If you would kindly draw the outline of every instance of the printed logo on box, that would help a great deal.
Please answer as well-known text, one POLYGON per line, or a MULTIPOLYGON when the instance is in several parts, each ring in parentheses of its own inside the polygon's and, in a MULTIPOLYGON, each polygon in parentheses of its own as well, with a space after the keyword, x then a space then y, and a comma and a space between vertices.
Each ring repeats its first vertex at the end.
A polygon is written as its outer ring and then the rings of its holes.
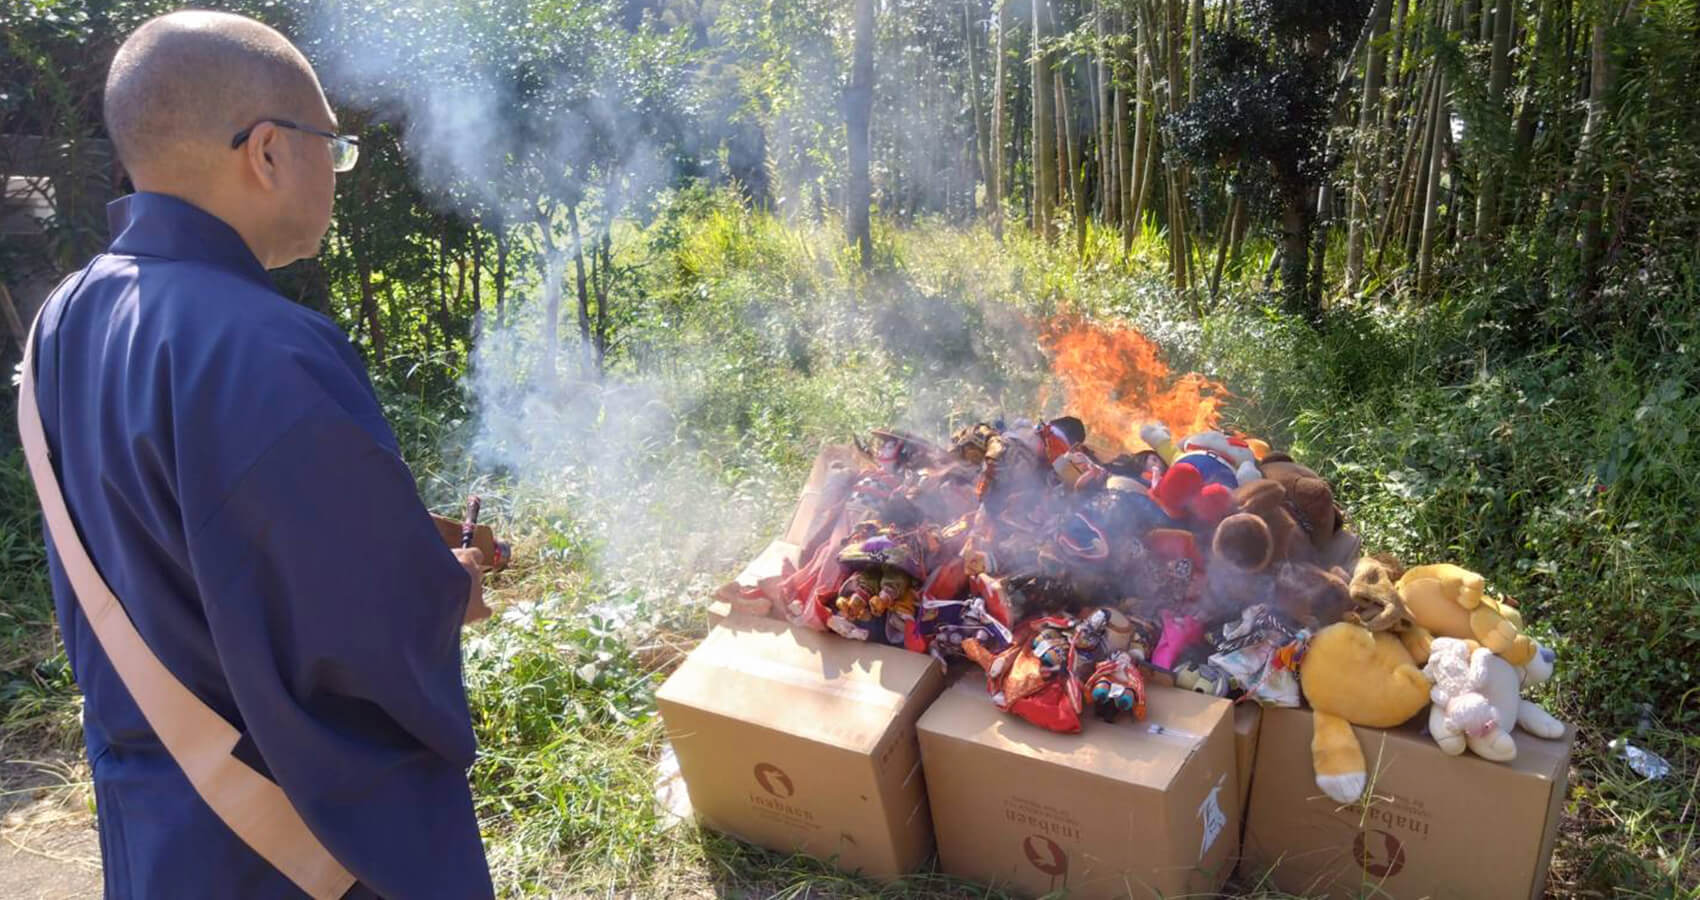
POLYGON ((1402 843, 1393 834, 1377 829, 1358 833, 1354 842, 1354 854, 1367 874, 1379 878, 1389 878, 1398 874, 1406 865, 1406 856, 1402 843))
POLYGON ((1225 782, 1225 773, 1211 789, 1197 810, 1197 816, 1203 822, 1204 828, 1199 857, 1201 861, 1227 825, 1227 819, 1220 805, 1220 795, 1225 782))
POLYGON ((1038 871, 1053 878, 1065 875, 1068 868, 1068 857, 1064 850, 1054 841, 1044 835, 1033 834, 1026 837, 1023 842, 1023 851, 1029 863, 1038 871))
POLYGON ((1342 807, 1339 811, 1340 816, 1355 822, 1363 821, 1381 826, 1390 832, 1404 835, 1406 840, 1415 837, 1425 840, 1431 834, 1432 814, 1420 799, 1377 794, 1367 806, 1342 807))
POLYGON ((818 830, 819 826, 811 810, 785 802, 796 794, 795 782, 782 770, 771 763, 757 763, 752 771, 756 783, 767 796, 751 791, 748 795, 749 801, 763 818, 781 823, 790 828, 809 831, 818 830))
POLYGON ((1003 812, 1006 820, 1015 825, 1030 828, 1042 834, 1080 841, 1082 834, 1081 825, 1069 811, 1046 804, 1019 797, 1010 797, 1005 800, 1003 812))
POLYGON ((773 764, 764 762, 756 764, 753 770, 754 777, 762 789, 772 796, 779 799, 787 799, 794 795, 795 787, 789 776, 782 770, 773 764))

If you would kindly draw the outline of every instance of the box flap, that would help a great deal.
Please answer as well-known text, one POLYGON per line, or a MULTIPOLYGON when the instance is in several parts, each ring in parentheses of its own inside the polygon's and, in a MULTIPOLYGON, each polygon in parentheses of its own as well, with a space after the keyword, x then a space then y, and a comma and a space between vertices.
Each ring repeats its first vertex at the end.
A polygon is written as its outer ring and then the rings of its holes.
POLYGON ((835 634, 798 629, 772 619, 733 614, 713 630, 658 691, 659 699, 850 750, 870 754, 892 726, 894 715, 927 679, 939 677, 932 657, 891 647, 847 640, 835 634))
POLYGON ((964 741, 1137 786, 1161 790, 1167 789, 1185 764, 1229 712, 1228 701, 1187 691, 1154 691, 1149 698, 1147 716, 1141 723, 1125 720, 1109 724, 1088 715, 1083 717, 1082 730, 1095 739, 1082 741, 1082 735, 1061 734, 1042 729, 997 708, 986 692, 984 680, 970 673, 946 690, 921 719, 920 730, 942 737, 964 741))

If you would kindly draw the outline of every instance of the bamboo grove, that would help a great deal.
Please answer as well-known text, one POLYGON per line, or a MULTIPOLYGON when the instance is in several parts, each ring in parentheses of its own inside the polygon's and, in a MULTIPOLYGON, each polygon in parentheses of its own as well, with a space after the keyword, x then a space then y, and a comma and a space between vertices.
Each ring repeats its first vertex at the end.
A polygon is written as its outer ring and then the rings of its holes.
POLYGON ((1118 229, 1127 248, 1143 227, 1163 230, 1174 287, 1195 301, 1220 293, 1224 270, 1261 276, 1293 312, 1316 317, 1328 298, 1385 287, 1427 298, 1461 265, 1490 266, 1507 245, 1541 248, 1577 296, 1594 297, 1606 268, 1699 235, 1691 176, 1700 173, 1700 123, 1692 83, 1700 68, 1700 20, 1689 0, 1109 0, 967 0, 933 3, 884 3, 882 33, 910 49, 880 54, 890 108, 874 110, 875 145, 889 152, 885 194, 874 200, 889 213, 910 218, 919 208, 949 215, 977 214, 998 230, 1013 216, 1047 239, 1086 247, 1088 228, 1118 229), (1244 250, 1248 232, 1266 234, 1275 250, 1251 260, 1244 250), (940 156, 958 148, 955 171, 941 171, 940 156), (913 48, 929 42, 930 75, 913 48), (962 88, 959 97, 940 93, 951 82, 962 88), (942 126, 960 143, 934 138, 942 126))
MULTIPOLYGON (((1022 230, 1079 253, 1158 248, 1179 299, 1195 310, 1248 287, 1313 322, 1343 296, 1423 302, 1513 271, 1539 304, 1567 303, 1587 322, 1632 321, 1637 286, 1685 278, 1700 230, 1700 19, 1695 0, 614 0, 365 0, 219 0, 210 5, 260 16, 295 36, 328 69, 333 102, 364 135, 364 161, 339 192, 336 229, 322 257, 279 277, 289 294, 340 317, 371 357, 413 370, 430 359, 448 384, 489 318, 499 325, 517 303, 543 304, 551 358, 576 335, 587 367, 600 373, 630 316, 630 265, 621 261, 618 222, 652 220, 673 190, 694 182, 736 186, 751 204, 787 218, 842 222, 864 263, 876 262, 875 230, 926 223, 1022 230), (484 98, 471 118, 463 97, 484 98)), ((74 175, 121 190, 110 160, 94 159, 103 63, 129 27, 173 5, 167 0, 35 0, 0 16, 0 175, 74 175), (57 174, 19 168, 16 147, 49 147, 57 174)), ((100 198, 59 211, 50 229, 52 262, 62 270, 100 245, 100 198)), ((0 248, 0 280, 16 286, 43 255, 16 240, 0 248)))

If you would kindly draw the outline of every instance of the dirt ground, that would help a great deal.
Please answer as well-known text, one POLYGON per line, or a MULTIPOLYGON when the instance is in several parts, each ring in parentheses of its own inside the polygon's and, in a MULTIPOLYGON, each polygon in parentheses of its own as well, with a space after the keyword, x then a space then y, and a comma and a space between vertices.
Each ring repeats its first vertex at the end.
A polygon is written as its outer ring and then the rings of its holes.
POLYGON ((12 900, 68 900, 72 898, 99 898, 102 892, 100 854, 86 767, 79 758, 51 758, 23 761, 0 759, 0 896, 12 900))

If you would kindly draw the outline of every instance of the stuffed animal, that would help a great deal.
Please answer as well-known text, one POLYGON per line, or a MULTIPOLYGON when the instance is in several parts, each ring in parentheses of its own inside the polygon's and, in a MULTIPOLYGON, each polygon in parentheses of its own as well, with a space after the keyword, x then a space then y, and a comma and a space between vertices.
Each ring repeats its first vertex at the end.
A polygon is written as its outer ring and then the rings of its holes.
MULTIPOLYGON (((1264 553, 1258 538, 1267 543, 1266 551, 1270 562, 1283 561, 1293 557, 1294 547, 1308 548, 1308 542, 1288 504, 1286 491, 1279 482, 1266 478, 1257 478, 1241 485, 1233 494, 1241 514, 1260 520, 1265 527, 1260 531, 1242 527, 1240 534, 1230 542, 1230 546, 1237 546, 1241 556, 1254 558, 1264 553)), ((1311 559, 1315 554, 1301 553, 1298 559, 1311 559)))
POLYGON ((1177 520, 1214 525, 1233 511, 1233 491, 1242 484, 1259 476, 1254 449, 1245 441, 1213 430, 1190 436, 1175 445, 1165 425, 1144 425, 1140 436, 1171 464, 1149 494, 1165 512, 1177 520))
POLYGON ((1539 707, 1519 696, 1524 684, 1539 684, 1550 678, 1556 654, 1539 645, 1529 665, 1518 667, 1474 641, 1442 637, 1434 639, 1424 674, 1433 682, 1429 729, 1438 746, 1449 755, 1459 755, 1467 748, 1481 758, 1497 761, 1514 760, 1517 750, 1511 731, 1518 726, 1538 737, 1551 739, 1563 736, 1565 726, 1539 707))
POLYGON ((1367 768, 1363 752, 1351 725, 1387 728, 1399 725, 1419 714, 1430 701, 1431 683, 1413 663, 1410 653, 1397 638, 1386 632, 1372 632, 1356 623, 1340 622, 1324 628, 1313 637, 1299 664, 1299 686, 1314 712, 1313 762, 1317 786, 1342 805, 1358 801, 1367 786, 1367 768))
POLYGON ((1262 476, 1281 485, 1286 494, 1289 508, 1296 522, 1317 554, 1324 557, 1323 565, 1341 564, 1330 552, 1330 546, 1345 527, 1344 511, 1336 504, 1330 485, 1314 471, 1298 463, 1285 453, 1268 453, 1259 464, 1262 476))
POLYGON ((1353 607, 1347 614, 1347 618, 1373 631, 1400 631, 1414 624, 1397 590, 1397 566, 1389 566, 1389 561, 1372 557, 1363 557, 1357 562, 1349 586, 1349 594, 1353 607))
POLYGON ((1484 580, 1481 575, 1452 564, 1413 566, 1398 581, 1399 593, 1413 621, 1434 636, 1475 640, 1514 666, 1527 665, 1536 656, 1537 645, 1523 633, 1522 617, 1515 608, 1484 593, 1484 580))
POLYGON ((1276 573, 1274 603, 1284 613, 1305 627, 1315 630, 1342 620, 1351 604, 1347 573, 1340 569, 1324 569, 1315 565, 1297 562, 1285 562, 1276 573))

